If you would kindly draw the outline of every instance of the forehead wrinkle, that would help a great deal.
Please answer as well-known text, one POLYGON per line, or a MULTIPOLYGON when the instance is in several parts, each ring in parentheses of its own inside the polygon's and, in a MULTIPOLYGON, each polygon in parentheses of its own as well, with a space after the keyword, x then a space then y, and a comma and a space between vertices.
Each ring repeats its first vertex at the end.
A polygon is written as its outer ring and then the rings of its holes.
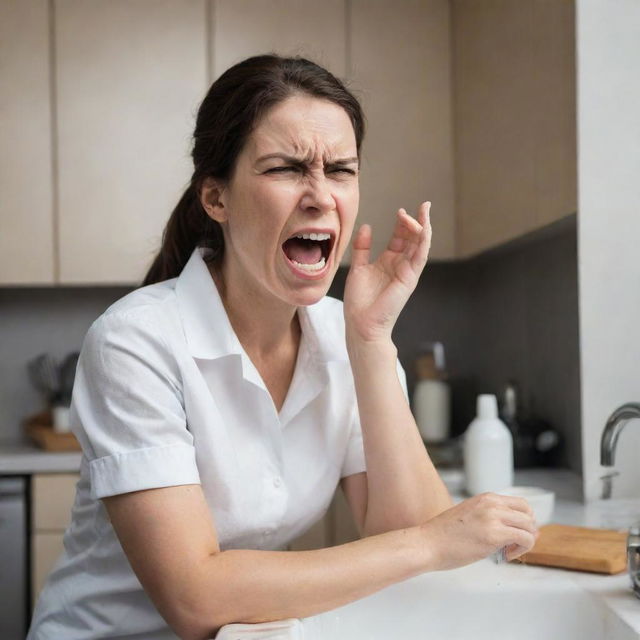
POLYGON ((254 159, 264 155, 279 153, 296 158, 308 165, 321 160, 327 165, 336 159, 356 157, 355 140, 344 140, 329 124, 323 127, 323 123, 314 123, 307 121, 300 121, 294 122, 281 120, 269 112, 254 130, 250 138, 254 159))
POLYGON ((302 163, 309 165, 321 163, 327 165, 335 163, 339 161, 346 162, 358 162, 357 155, 353 152, 347 151, 343 153, 338 150, 328 149, 326 144, 321 144, 322 149, 313 149, 315 145, 304 144, 291 139, 287 142, 263 145, 255 145, 253 157, 257 159, 267 156, 281 156, 284 158, 290 158, 302 163))

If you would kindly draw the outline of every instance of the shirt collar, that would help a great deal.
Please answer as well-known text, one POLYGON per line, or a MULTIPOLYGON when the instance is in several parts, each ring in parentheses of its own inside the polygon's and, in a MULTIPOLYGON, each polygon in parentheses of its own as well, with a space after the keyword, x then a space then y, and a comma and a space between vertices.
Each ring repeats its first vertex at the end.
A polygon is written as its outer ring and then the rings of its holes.
POLYGON ((178 278, 175 289, 180 313, 187 342, 191 356, 202 359, 214 359, 233 354, 242 354, 243 349, 230 323, 215 283, 204 260, 209 249, 202 247, 196 247, 178 278))
MULTIPOLYGON (((204 259, 211 250, 204 247, 196 247, 178 278, 175 289, 180 313, 188 346, 192 356, 201 359, 214 359, 233 354, 243 355, 244 351, 231 325, 217 288, 204 259)), ((348 361, 348 355, 344 346, 344 335, 333 335, 318 304, 307 307, 298 307, 298 314, 305 342, 311 357, 317 362, 348 361)))

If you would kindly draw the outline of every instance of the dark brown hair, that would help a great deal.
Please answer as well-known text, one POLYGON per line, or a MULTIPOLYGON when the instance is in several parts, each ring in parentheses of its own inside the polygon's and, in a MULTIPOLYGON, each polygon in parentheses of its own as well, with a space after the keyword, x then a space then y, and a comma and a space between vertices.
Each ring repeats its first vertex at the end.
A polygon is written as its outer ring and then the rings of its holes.
POLYGON ((254 126, 269 109, 298 92, 330 101, 342 107, 350 118, 355 134, 358 156, 364 134, 364 118, 359 102, 346 88, 342 82, 325 69, 304 58, 286 58, 275 55, 261 55, 244 60, 225 71, 212 85, 200 106, 197 116, 192 154, 194 170, 190 183, 174 209, 163 232, 161 248, 145 277, 142 287, 178 276, 196 247, 207 247, 213 250, 208 262, 219 261, 225 251, 221 226, 206 214, 198 198, 203 179, 211 177, 224 181, 231 179, 238 158, 254 126))

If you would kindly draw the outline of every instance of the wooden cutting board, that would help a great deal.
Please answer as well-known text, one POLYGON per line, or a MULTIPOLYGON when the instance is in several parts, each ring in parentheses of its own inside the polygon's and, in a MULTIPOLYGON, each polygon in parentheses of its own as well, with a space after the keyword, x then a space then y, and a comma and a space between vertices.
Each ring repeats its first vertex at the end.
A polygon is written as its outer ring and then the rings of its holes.
POLYGON ((534 565, 541 565, 607 574, 615 574, 626 570, 627 561, 626 554, 626 545, 627 533, 606 529, 600 529, 554 524, 540 527, 540 535, 533 549, 519 558, 521 562, 534 565))

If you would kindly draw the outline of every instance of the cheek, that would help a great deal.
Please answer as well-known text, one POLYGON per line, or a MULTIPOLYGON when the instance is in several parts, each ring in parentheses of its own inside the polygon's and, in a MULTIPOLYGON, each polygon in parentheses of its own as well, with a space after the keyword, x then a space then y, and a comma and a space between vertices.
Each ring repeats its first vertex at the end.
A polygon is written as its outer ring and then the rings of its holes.
POLYGON ((266 248, 269 244, 268 239, 273 236, 278 237, 281 229, 284 208, 282 204, 283 196, 272 189, 256 188, 234 203, 233 213, 230 217, 230 228, 235 237, 242 238, 243 245, 248 245, 252 248, 266 248))
POLYGON ((337 197, 338 209, 340 213, 342 232, 348 235, 353 228, 358 213, 359 203, 359 191, 357 188, 341 194, 337 197))

